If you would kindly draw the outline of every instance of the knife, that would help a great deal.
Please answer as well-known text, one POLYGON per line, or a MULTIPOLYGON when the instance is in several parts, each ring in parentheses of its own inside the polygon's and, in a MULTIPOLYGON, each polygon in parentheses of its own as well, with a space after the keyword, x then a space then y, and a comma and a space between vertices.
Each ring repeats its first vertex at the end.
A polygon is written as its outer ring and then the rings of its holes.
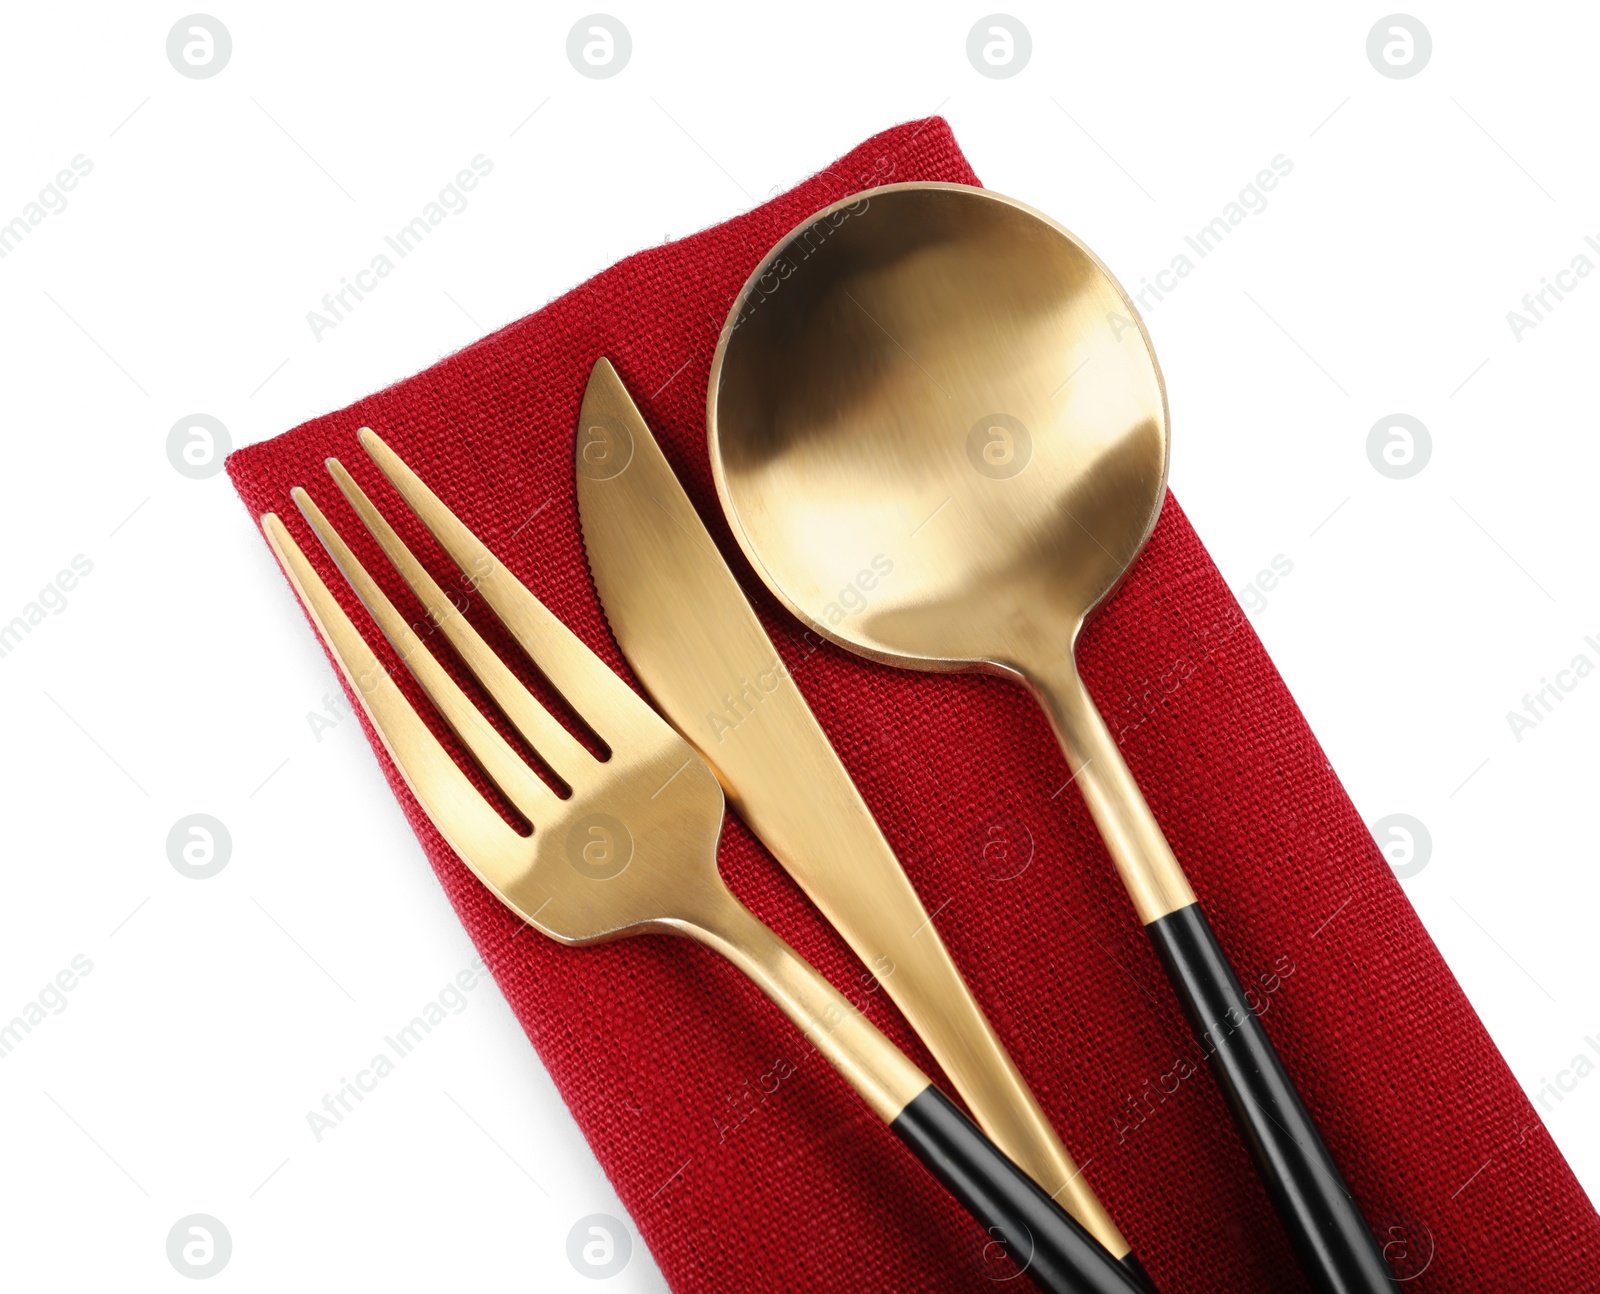
POLYGON ((578 507, 588 562, 610 626, 631 667, 662 713, 711 765, 733 807, 882 983, 993 1142, 1147 1286, 1150 1279, 1067 1152, 973 997, 896 858, 609 360, 594 365, 583 401, 575 454, 578 507))

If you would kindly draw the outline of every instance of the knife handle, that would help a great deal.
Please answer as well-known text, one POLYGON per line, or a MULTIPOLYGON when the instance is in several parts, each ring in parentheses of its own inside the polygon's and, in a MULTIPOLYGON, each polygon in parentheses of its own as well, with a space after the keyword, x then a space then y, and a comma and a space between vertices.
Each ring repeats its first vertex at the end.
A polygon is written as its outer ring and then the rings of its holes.
POLYGON ((982 1133, 940 1090, 931 1084, 908 1103, 890 1123, 891 1130, 984 1228, 989 1238, 984 1253, 1003 1250, 1041 1290, 1077 1294, 1132 1294, 1147 1287, 1138 1280, 1143 1274, 1137 1263, 1119 1264, 982 1133))
POLYGON ((1394 1279, 1361 1212, 1283 1066, 1199 905, 1195 902, 1153 920, 1145 928, 1184 1007, 1187 1018, 1304 1269, 1318 1294, 1393 1294, 1394 1279))

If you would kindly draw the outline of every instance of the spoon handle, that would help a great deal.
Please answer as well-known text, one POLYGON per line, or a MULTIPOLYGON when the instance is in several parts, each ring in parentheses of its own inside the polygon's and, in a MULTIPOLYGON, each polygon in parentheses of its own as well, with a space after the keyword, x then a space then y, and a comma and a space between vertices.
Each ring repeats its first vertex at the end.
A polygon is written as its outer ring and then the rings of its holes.
POLYGON ((1393 1294, 1393 1279, 1366 1222, 1238 980, 1107 727, 1069 657, 1050 671, 1031 672, 1032 686, 1048 714, 1078 786, 1172 984, 1272 1202, 1317 1294, 1393 1294))
POLYGON ((1393 1278, 1358 1207, 1197 902, 1154 920, 1146 928, 1261 1177, 1307 1273, 1319 1294, 1393 1294, 1393 1278))

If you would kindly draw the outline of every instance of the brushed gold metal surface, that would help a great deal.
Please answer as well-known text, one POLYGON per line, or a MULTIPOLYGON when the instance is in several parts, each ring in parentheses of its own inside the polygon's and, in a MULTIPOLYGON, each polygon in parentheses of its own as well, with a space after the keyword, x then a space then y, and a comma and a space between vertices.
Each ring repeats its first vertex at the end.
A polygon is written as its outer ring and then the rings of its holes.
POLYGON ((885 987, 993 1141, 1120 1260, 1130 1249, 1069 1156, 964 982, 905 873, 729 569, 610 361, 596 363, 584 397, 577 441, 577 493, 585 547, 608 620, 632 668, 659 708, 714 770, 730 802, 885 987))
POLYGON ((336 459, 328 467, 343 493, 429 614, 416 624, 437 626, 513 727, 572 792, 557 796, 456 683, 303 488, 293 493, 300 510, 430 700, 489 778, 533 828, 527 835, 513 828, 473 784, 405 696, 276 515, 261 518, 268 541, 413 795, 453 849, 495 895, 530 925, 562 943, 587 944, 647 932, 675 933, 705 944, 733 962, 795 1023, 885 1122, 890 1122, 930 1081, 832 986, 732 896, 715 870, 724 799, 715 776, 684 740, 513 577, 378 437, 364 429, 360 438, 371 457, 558 693, 609 748, 601 761, 571 737, 488 646, 336 459))
POLYGON ((1077 673, 1073 651, 1083 623, 1119 583, 1154 528, 1165 493, 1169 446, 1165 389, 1148 337, 1131 302, 1100 261, 1060 225, 1025 205, 981 189, 930 183, 889 185, 834 204, 785 237, 748 279, 723 330, 711 371, 707 429, 716 485, 738 541, 770 588, 795 613, 833 641, 876 660, 930 671, 983 670, 1022 680, 1039 698, 1138 913, 1145 924, 1194 901, 1192 891, 1077 673))

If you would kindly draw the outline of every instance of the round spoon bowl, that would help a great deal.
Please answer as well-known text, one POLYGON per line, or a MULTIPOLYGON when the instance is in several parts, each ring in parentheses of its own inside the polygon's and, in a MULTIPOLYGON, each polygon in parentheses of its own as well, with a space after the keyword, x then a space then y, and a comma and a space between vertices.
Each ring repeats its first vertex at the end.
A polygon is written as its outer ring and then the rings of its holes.
POLYGON ((766 582, 798 616, 832 639, 871 658, 926 669, 990 668, 1025 675, 1068 656, 1082 620, 1115 588, 1153 529, 1165 492, 1169 442, 1165 390, 1148 337, 1126 295, 1097 258, 1056 222, 1016 201, 967 186, 921 183, 878 188, 825 209, 789 235, 749 278, 723 331, 711 371, 708 422, 713 474, 737 538, 766 582))

